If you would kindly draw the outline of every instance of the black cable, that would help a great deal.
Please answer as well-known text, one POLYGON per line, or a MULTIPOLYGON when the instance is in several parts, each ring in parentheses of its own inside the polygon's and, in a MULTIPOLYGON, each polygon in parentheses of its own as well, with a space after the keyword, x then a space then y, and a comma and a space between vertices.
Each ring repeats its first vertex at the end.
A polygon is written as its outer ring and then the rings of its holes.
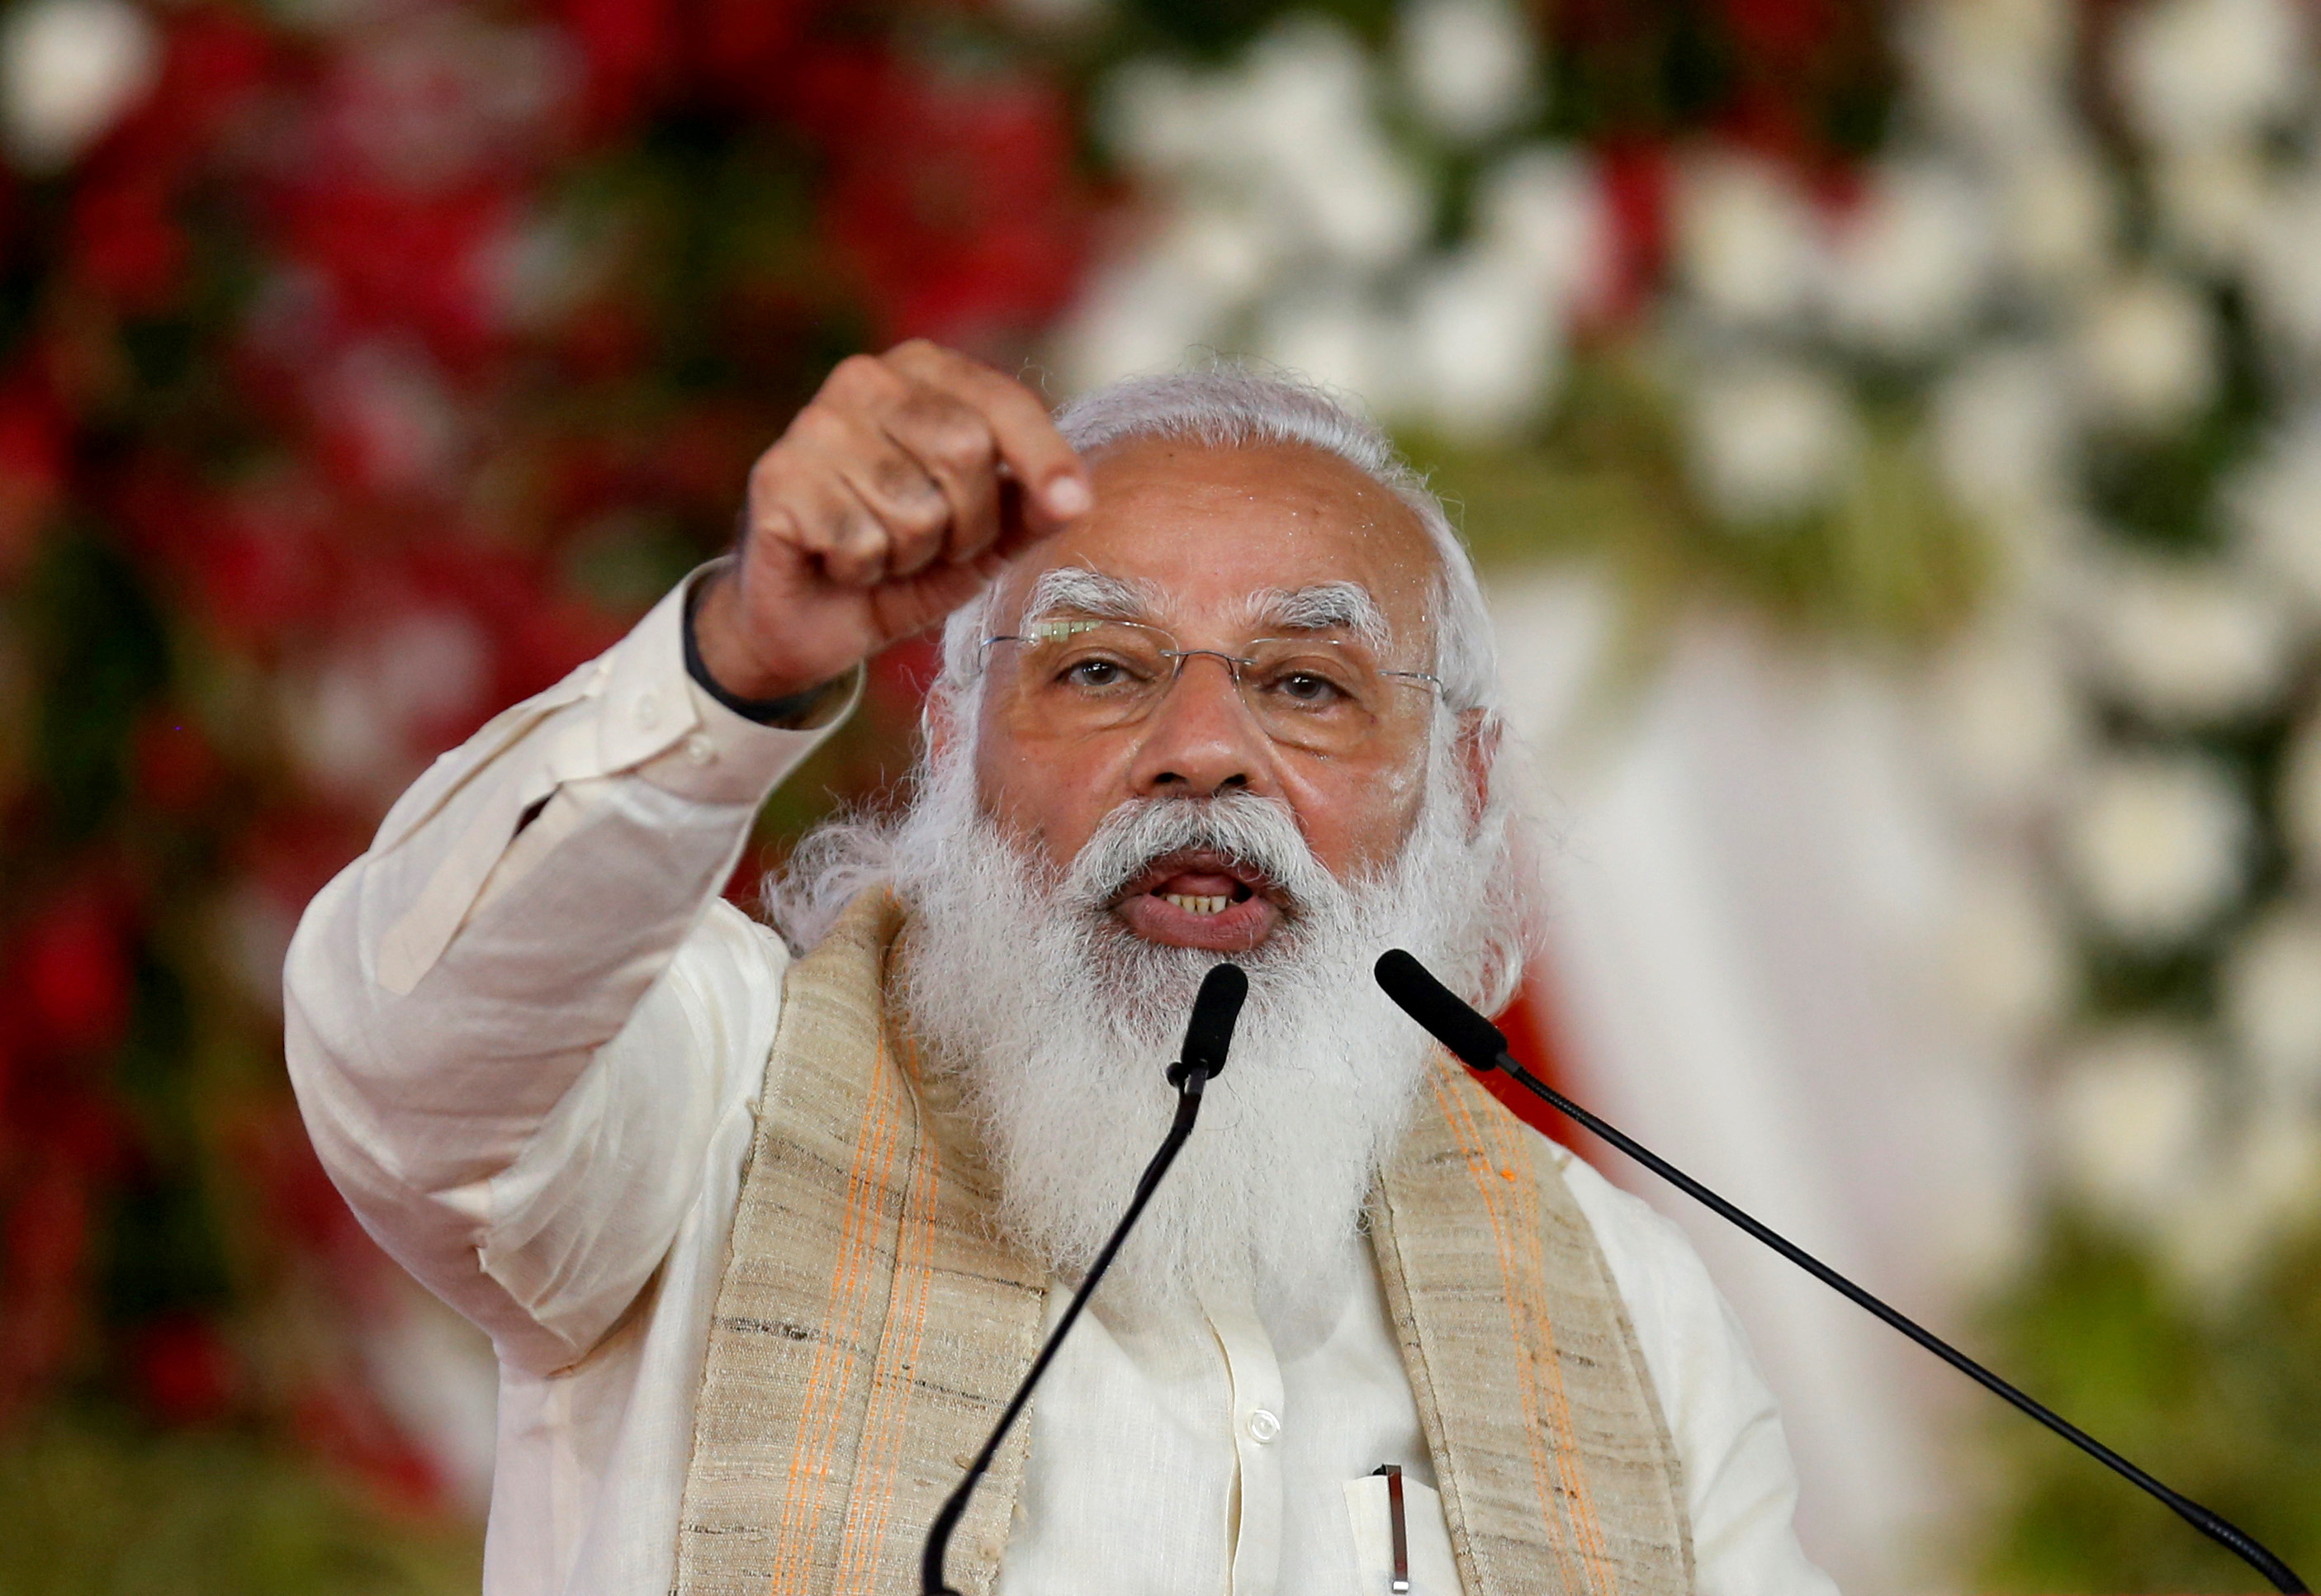
POLYGON ((1752 1236, 2162 1501, 2192 1527, 2243 1558, 2287 1596, 2308 1596, 2307 1587, 2288 1564, 2249 1535, 2217 1514, 2181 1495, 1941 1338, 1790 1242, 1634 1140, 1539 1081, 1505 1051, 1499 1052, 1495 1063, 1532 1093, 1752 1236))
MULTIPOLYGON (((961 1596, 944 1582, 943 1566, 948 1545, 973 1492, 1086 1303, 1092 1296, 1158 1185, 1191 1133, 1211 1071, 1196 1062, 1171 1065, 1167 1075, 1179 1094, 1173 1122, 1140 1180, 1127 1208, 1042 1348, 993 1431, 933 1522, 922 1555, 922 1596, 961 1596)), ((1196 1051, 1189 1037, 1187 1053, 1196 1051)))

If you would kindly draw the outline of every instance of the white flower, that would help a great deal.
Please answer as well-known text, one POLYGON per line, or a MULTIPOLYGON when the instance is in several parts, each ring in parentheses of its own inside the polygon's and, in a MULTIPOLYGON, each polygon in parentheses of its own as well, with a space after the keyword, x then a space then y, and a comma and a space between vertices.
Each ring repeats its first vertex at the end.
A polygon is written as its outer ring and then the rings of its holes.
POLYGON ((2103 926, 2122 940, 2147 946, 2172 945, 2207 927, 2240 891, 2244 877, 2251 822, 2240 794, 2212 762, 2198 756, 2139 752, 2116 755, 2094 769, 2062 833, 2062 858, 2078 893, 2103 926))
POLYGON ((1535 42, 1525 14, 1506 0, 1416 0, 1404 8, 1397 23, 1402 67, 1415 107, 1437 132, 1455 141, 1473 141, 1499 131, 1520 118, 1534 101, 1535 42))
POLYGON ((1560 374, 1562 329, 1558 306, 1544 294, 1522 261, 1471 249, 1433 266, 1413 291, 1409 324, 1412 386, 1401 397, 1447 433, 1464 440, 1488 442, 1536 416, 1560 374))
POLYGON ((2254 1068, 2271 1099, 2280 1104, 2311 1104, 2321 1100, 2321 908, 2307 901, 2278 909, 2243 935, 2229 954, 2224 971, 2224 1010, 2235 1042, 2254 1068))
POLYGON ((159 68, 159 40, 142 8, 123 0, 26 0, 0 20, 0 133, 12 158, 25 170, 41 174, 62 169, 101 136, 152 87, 159 68))
POLYGON ((1388 147, 1374 114, 1370 61, 1366 50, 1340 27, 1316 19, 1293 17, 1257 41, 1244 66, 1234 121, 1249 142, 1235 156, 1266 173, 1265 189, 1284 204, 1321 249, 1348 264, 1381 269, 1400 260, 1419 239, 1428 220, 1429 196, 1413 172, 1388 147))
POLYGON ((1680 167, 1675 188, 1673 213, 1676 269, 1687 290, 1714 315, 1737 323, 1774 323, 1795 317, 1808 307, 1821 269, 1819 224, 1807 197, 1789 170, 1767 160, 1736 151, 1717 150, 1698 152, 1680 167))
POLYGON ((541 132, 578 84, 579 65, 570 41, 551 27, 494 25, 477 14, 447 9, 416 14, 368 36, 363 49, 351 52, 335 116, 350 147, 375 169, 402 186, 441 187, 465 180, 496 160, 529 158, 541 132))
POLYGON ((2321 355, 2321 169, 2309 167, 2280 185, 2256 221, 2247 249, 2247 279, 2252 298, 2263 326, 2289 342, 2294 351, 2309 360, 2321 355))
POLYGON ((2321 411, 2308 411, 2271 438, 2254 461, 2228 484, 2225 496, 2241 541, 2253 559, 2271 575, 2287 582, 2307 606, 2321 610, 2321 411))
POLYGON ((1950 984, 1967 1017, 2005 1044, 2019 1045, 2035 1037, 2060 1017, 2071 992, 2072 971, 2068 937, 2053 904, 2029 871, 2011 865, 1985 864, 1968 872, 1959 887, 1948 937, 1950 984))
POLYGON ((2057 293, 2079 291, 2102 273, 2108 262, 2116 229, 2116 197, 2109 171, 2080 138, 2058 138, 2006 152, 1999 164, 1998 246, 2008 270, 2035 292, 2057 293))
POLYGON ((1035 27, 1061 29, 1075 28, 1098 22, 1110 8, 1109 0, 1003 0, 1003 9, 1013 17, 1035 27))
POLYGON ((2296 108, 2304 95, 2310 54, 2301 11, 2291 0, 2152 0, 2129 13, 2118 33, 2113 75, 2131 122, 2144 138, 2164 147, 2187 148, 2238 137, 2280 120, 2296 108))
POLYGON ((425 351, 411 343, 370 342, 348 348, 331 367, 314 375, 318 407, 345 439, 353 444, 362 469, 373 483, 393 488, 419 488, 443 484, 456 470, 465 442, 464 419, 437 365, 425 351))
POLYGON ((1940 123, 1974 147, 1996 155, 2047 141, 2072 119, 2066 91, 2076 32, 2075 7, 2066 0, 1967 0, 1963 3, 1912 5, 1900 10, 1900 41, 1912 89, 1927 102, 1940 123))
POLYGON ((1828 269, 1823 219, 1793 172, 1779 163, 1740 150, 1712 148, 1693 152, 1679 167, 1671 215, 1676 270, 1685 290, 1715 318, 1739 324, 1776 324, 1792 321, 1813 307, 1828 269))
POLYGON ((1257 351, 1262 359, 1367 403, 1376 412, 1391 412, 1404 406, 1406 369, 1397 322, 1371 297, 1345 287, 1296 291, 1284 296, 1267 307, 1258 328, 1257 351))
POLYGON ((1992 516, 2007 516, 2051 505, 2062 498, 2073 419, 2067 380, 2052 351, 2024 345, 1996 345, 1977 351, 1952 371, 1934 392, 1932 408, 1937 461, 1946 488, 1968 508, 1992 516))
POLYGON ((2050 627, 2018 618, 2012 623, 1980 627, 1949 648, 1933 673, 1931 707, 1945 772, 1978 808, 2023 816, 2045 807, 2084 757, 2087 740, 2086 712, 2066 673, 2050 627))
POLYGON ((283 895, 251 878, 240 882, 214 905, 208 950, 247 999, 278 1015, 282 1008, 284 966, 298 920, 298 905, 283 901, 283 895))
POLYGON ((2206 304, 2182 284, 2156 273, 2119 279, 2096 296, 2087 309, 2076 342, 2077 362, 2086 402, 2096 414, 2137 430, 2156 431, 2187 421, 2208 403, 2216 380, 2215 328, 2206 304))
POLYGON ((2238 269, 2245 260, 2274 196, 2263 160, 2253 144, 2239 140, 2200 145, 2165 155, 2156 164, 2153 184, 2166 232, 2194 259, 2213 269, 2238 269))
POLYGON ((2190 1037, 2173 1028, 2140 1025, 2089 1039, 2065 1062, 2054 1081, 2049 1102, 2053 1149, 2067 1186, 2098 1216, 2122 1227, 2142 1231, 2161 1227, 2200 1180, 2216 1113, 2213 1062, 2190 1037))
POLYGON ((2294 739, 2285 761, 2276 798, 2280 823, 2300 872, 2308 880, 2321 881, 2321 717, 2309 720, 2294 739))
POLYGON ((1163 57, 1139 55, 1124 62, 1104 78, 1094 97, 1094 123, 1116 160, 1150 176, 1174 174, 1193 167, 1209 156, 1224 91, 1217 79, 1163 57))
POLYGON ((1827 308, 1834 328, 1842 336, 1871 353, 1898 359, 1921 355, 1965 330, 1980 309, 1993 260, 1993 226, 1980 194, 1956 171, 1922 160, 1888 162, 1872 171, 1866 195, 1835 229, 1826 286, 1827 308))
POLYGON ((305 777, 331 797, 384 801, 410 780, 423 743, 441 736, 449 723, 476 708, 487 687, 490 644, 472 620, 458 611, 423 608, 395 618, 373 635, 344 644, 312 678, 285 678, 278 707, 287 743, 305 777))
POLYGON ((1597 172, 1587 160, 1565 146, 1533 142, 1498 160, 1478 179, 1473 207, 1473 237, 1497 259, 1520 264, 1550 299, 1565 307, 1583 306, 1600 296, 1610 275, 1615 234, 1597 172))
POLYGON ((1315 18, 1293 16, 1260 39, 1238 64, 1206 73, 1139 58, 1108 78, 1100 96, 1098 124, 1125 162, 1152 177, 1220 191, 1266 217, 1270 223, 1339 266, 1375 270, 1398 264, 1420 238, 1429 219, 1429 195, 1388 142, 1375 114, 1372 65, 1362 47, 1336 24, 1315 18))
POLYGON ((2278 588, 2255 582, 2225 563, 2129 559, 2114 562, 2093 579, 2086 617, 2089 647, 2099 671, 2130 703, 2154 719, 2179 724, 2216 722, 2244 716, 2269 706, 2284 684, 2299 636, 2278 588))
POLYGON ((1056 363, 1069 383, 1079 389, 1097 386, 1127 375, 1174 369, 1190 349, 1212 342, 1220 335, 1225 308, 1211 290, 1181 270, 1181 263, 1160 254, 1130 256, 1094 274, 1057 332, 1056 363))
POLYGON ((2228 1309, 2280 1241, 2309 1223, 2321 1191, 2321 1135, 2308 1114, 2269 1112, 2249 1116, 2237 1128, 2235 1145, 2216 1149, 2189 1189, 2166 1214, 2158 1230, 2162 1259, 2179 1290, 2196 1307, 2228 1309))
POLYGON ((1689 408, 1692 476, 1715 509, 1731 522, 1744 525, 1784 520, 1810 512, 1837 494, 1850 471, 1859 442, 1850 399, 1839 382, 1825 370, 1762 358, 1744 360, 1704 374, 1692 387, 1689 408))

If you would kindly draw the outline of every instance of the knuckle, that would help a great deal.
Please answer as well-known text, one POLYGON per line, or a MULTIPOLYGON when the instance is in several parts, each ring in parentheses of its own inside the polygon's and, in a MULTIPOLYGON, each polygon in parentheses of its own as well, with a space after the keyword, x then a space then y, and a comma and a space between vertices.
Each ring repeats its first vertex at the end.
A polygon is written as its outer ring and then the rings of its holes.
POLYGON ((793 423, 785 442, 794 451, 824 451, 842 448, 851 431, 851 424, 835 408, 818 403, 801 411, 793 423))
POLYGON ((896 506, 915 506, 931 502, 940 505, 942 497, 940 490, 916 461, 897 451, 885 452, 873 465, 870 474, 870 486, 882 501, 896 506))
POLYGON ((953 410, 930 427, 925 445, 931 460, 951 472, 964 477, 987 472, 995 461, 997 444, 989 427, 970 413, 953 410))
POLYGON ((824 386, 823 393, 837 402, 852 405, 872 403, 891 394, 898 380, 893 369, 878 357, 860 353, 844 358, 833 368, 824 386))
POLYGON ((973 408, 947 397, 932 397, 915 405, 899 431, 913 451, 930 466, 957 476, 969 475, 989 466, 997 450, 990 427, 973 408))

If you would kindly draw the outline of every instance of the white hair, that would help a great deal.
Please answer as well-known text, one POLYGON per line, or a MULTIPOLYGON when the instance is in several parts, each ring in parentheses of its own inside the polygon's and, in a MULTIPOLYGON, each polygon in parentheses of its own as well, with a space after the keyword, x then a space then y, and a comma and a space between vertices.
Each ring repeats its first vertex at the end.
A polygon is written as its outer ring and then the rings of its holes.
MULTIPOLYGON (((1490 757, 1480 811, 1470 817, 1470 846, 1495 862, 1474 912, 1481 928, 1479 962, 1467 974, 1468 998, 1495 1010, 1512 995, 1537 931, 1534 877, 1524 830, 1514 816, 1513 741, 1506 735, 1497 654, 1483 596, 1470 557, 1438 497, 1379 427, 1315 384, 1221 360, 1194 369, 1125 379, 1070 400, 1056 415, 1059 431, 1082 454, 1133 439, 1179 440, 1221 449, 1265 444, 1306 445, 1347 462, 1409 506, 1424 528, 1437 556, 1433 673, 1440 679, 1431 761, 1449 759, 1457 733, 1470 721, 1490 757)), ((857 891, 893 879, 894 823, 857 814, 827 822, 802 842, 786 870, 769 876, 763 895, 767 915, 797 949, 815 945, 857 891)), ((942 668, 927 698, 922 737, 940 716, 963 741, 973 737, 995 588, 988 588, 949 617, 942 634, 942 668)), ((1252 596, 1260 604, 1313 604, 1327 596, 1312 591, 1252 596)), ((909 784, 923 798, 928 775, 924 752, 909 784)))
MULTIPOLYGON (((1219 449, 1266 444, 1303 444, 1342 460, 1396 496, 1422 522, 1437 557, 1435 664, 1443 707, 1455 713, 1481 709, 1496 722, 1502 711, 1497 661, 1486 606, 1470 556, 1439 498, 1379 427, 1316 384, 1222 360, 1195 369, 1123 379, 1068 402, 1056 415, 1056 426, 1074 450, 1085 454, 1113 444, 1143 439, 1186 441, 1219 449)), ((996 590, 988 588, 948 618, 942 636, 943 686, 970 708, 996 590)))

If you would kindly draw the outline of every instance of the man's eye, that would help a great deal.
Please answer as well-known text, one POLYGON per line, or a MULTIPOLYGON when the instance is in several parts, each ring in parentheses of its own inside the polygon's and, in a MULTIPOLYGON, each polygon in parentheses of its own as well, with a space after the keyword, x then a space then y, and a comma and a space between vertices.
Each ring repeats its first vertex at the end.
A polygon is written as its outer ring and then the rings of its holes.
POLYGON ((1119 687, 1129 679, 1125 667, 1115 661, 1098 658, 1080 661, 1067 667, 1061 675, 1061 680, 1068 686, 1089 689, 1100 689, 1119 687))
POLYGON ((1272 691, 1300 707, 1318 708, 1333 705, 1346 697, 1342 689, 1325 676, 1311 671, 1291 671, 1276 678, 1272 691))

